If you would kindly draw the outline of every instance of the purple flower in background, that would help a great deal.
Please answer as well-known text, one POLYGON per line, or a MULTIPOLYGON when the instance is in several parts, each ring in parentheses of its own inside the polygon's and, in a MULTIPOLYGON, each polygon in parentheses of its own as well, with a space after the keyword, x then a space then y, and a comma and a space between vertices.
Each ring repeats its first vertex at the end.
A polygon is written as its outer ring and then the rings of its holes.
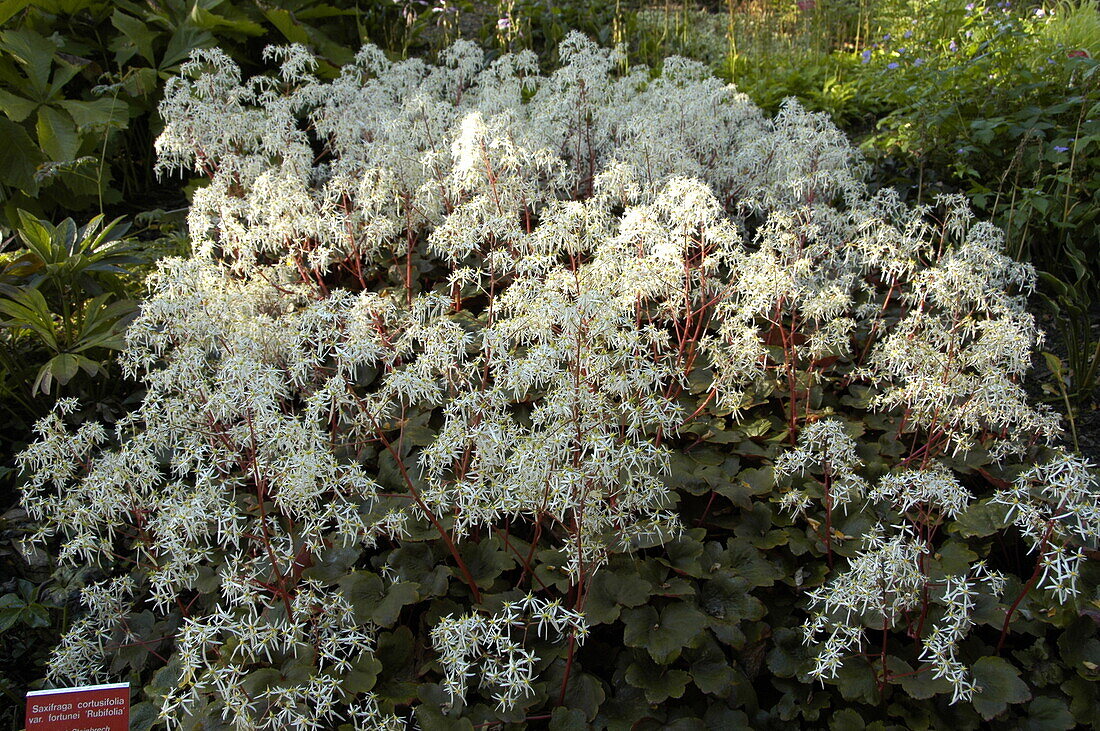
POLYGON ((1065 146, 1055 146, 1053 147, 1054 151, 1055 151, 1060 153, 1068 151, 1069 148, 1065 146))
POLYGON ((503 17, 499 19, 498 18, 497 27, 500 30, 505 30, 511 28, 511 18, 503 17))
POLYGON ((921 58, 916 58, 913 65, 918 66, 923 65, 925 59, 921 58))
POLYGON ((861 63, 866 64, 870 62, 871 56, 871 49, 865 49, 861 55, 861 63))
POLYGON ((949 43, 948 48, 950 52, 955 52, 958 48, 957 44, 955 40, 953 40, 949 43))
POLYGON ((892 37, 891 34, 887 33, 883 35, 883 41, 890 41, 892 37))
POLYGON ((968 12, 972 12, 975 8, 975 4, 974 3, 970 3, 965 6, 966 11, 968 12))
POLYGON ((892 62, 887 65, 887 69, 893 70, 899 67, 899 63, 895 62, 892 62))
POLYGON ((903 35, 903 38, 908 39, 912 37, 912 31, 910 30, 906 30, 903 35))

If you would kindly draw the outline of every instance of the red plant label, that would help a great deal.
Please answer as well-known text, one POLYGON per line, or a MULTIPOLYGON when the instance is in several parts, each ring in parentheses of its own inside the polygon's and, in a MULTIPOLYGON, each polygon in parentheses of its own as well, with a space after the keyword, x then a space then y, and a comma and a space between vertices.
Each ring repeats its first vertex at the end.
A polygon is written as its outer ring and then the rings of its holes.
POLYGON ((26 731, 127 731, 129 727, 130 697, 129 683, 120 683, 28 692, 26 703, 26 731))

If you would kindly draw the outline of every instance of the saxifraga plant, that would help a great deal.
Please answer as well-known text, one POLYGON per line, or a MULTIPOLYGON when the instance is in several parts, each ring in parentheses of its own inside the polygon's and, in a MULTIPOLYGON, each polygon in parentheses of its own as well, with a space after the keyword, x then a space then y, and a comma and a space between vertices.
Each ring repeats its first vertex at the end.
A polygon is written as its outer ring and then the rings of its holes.
MULTIPOLYGON (((1029 405, 1020 383, 1040 334, 1024 306, 1035 272, 1003 255, 999 231, 973 218, 959 197, 913 209, 889 191, 868 193, 857 154, 830 121, 791 102, 772 120, 698 64, 671 57, 656 78, 642 67, 617 76, 621 56, 573 34, 561 46, 562 68, 540 77, 533 53, 506 54, 485 66, 482 50, 460 41, 435 66, 416 60, 394 63, 369 46, 331 82, 313 76, 314 60, 302 47, 269 48, 279 73, 247 79, 217 50, 199 52, 165 91, 160 170, 197 170, 209 177, 189 211, 194 256, 160 263, 121 362, 148 389, 141 407, 110 433, 94 423, 66 429, 67 400, 36 427, 40 439, 20 457, 27 476, 24 503, 63 560, 97 565, 105 578, 84 590, 88 612, 71 628, 49 666, 52 680, 87 681, 107 672, 101 660, 137 643, 167 663, 150 685, 166 722, 218 716, 238 728, 404 727, 403 703, 374 696, 375 632, 420 598, 441 597, 410 629, 429 625, 436 690, 420 695, 460 716, 476 669, 500 719, 543 718, 563 702, 590 626, 586 611, 602 568, 626 552, 666 544, 689 533, 676 508, 674 462, 717 429, 763 418, 775 475, 743 496, 749 506, 774 503, 804 516, 834 575, 818 574, 808 600, 807 640, 819 649, 808 675, 829 683, 854 655, 866 660, 881 690, 902 679, 892 655, 902 634, 916 641, 917 673, 944 679, 952 703, 971 698, 978 687, 958 649, 972 627, 975 602, 1000 602, 1007 578, 978 559, 950 569, 937 557, 949 525, 979 501, 961 479, 997 471, 1021 455, 1041 463, 995 494, 1002 512, 1036 548, 1036 574, 1005 600, 1004 632, 1029 590, 1050 590, 1067 602, 1080 592, 1080 550, 1096 543, 1098 487, 1087 462, 1045 452, 1060 431, 1055 413, 1029 405), (457 582, 433 589, 390 564, 402 547, 431 537, 457 582), (866 530, 858 541, 838 531, 840 514, 860 518, 866 530), (865 472, 868 443, 880 466, 865 472), (556 685, 538 679, 550 666, 556 685)), ((709 604, 623 610, 625 641, 659 664, 674 662, 718 616, 709 604)))

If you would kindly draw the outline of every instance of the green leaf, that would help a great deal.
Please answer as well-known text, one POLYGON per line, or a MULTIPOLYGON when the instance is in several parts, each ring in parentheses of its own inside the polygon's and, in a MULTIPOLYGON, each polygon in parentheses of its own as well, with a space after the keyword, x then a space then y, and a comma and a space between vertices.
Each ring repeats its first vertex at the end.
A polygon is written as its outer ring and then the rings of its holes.
POLYGON ((943 678, 934 678, 934 673, 931 667, 925 667, 919 672, 914 673, 911 666, 891 657, 890 669, 893 673, 904 676, 891 682, 899 683, 904 691, 912 698, 918 700, 926 700, 938 695, 952 692, 950 682, 943 678))
POLYGON ((1004 659, 999 657, 982 657, 974 663, 972 670, 974 679, 981 690, 973 696, 973 704, 975 708, 984 719, 989 720, 1004 711, 1009 704, 1021 703, 1031 699, 1031 694, 1026 684, 1019 677, 1019 671, 1004 659))
POLYGON ((24 289, 10 294, 8 299, 0 299, 0 312, 12 318, 4 324, 8 326, 27 328, 34 332, 47 347, 55 352, 61 351, 54 322, 54 318, 43 295, 35 289, 24 289))
POLYGON ((734 670, 726 655, 718 644, 709 639, 699 650, 689 650, 687 655, 691 662, 690 672, 694 683, 704 693, 721 696, 727 695, 736 678, 734 670))
POLYGON ((696 607, 684 601, 670 603, 658 614, 657 610, 649 606, 623 611, 625 625, 624 632, 624 644, 630 647, 645 648, 656 663, 667 665, 678 657, 684 647, 693 646, 702 641, 705 617, 696 607))
POLYGON ((264 15, 283 35, 290 43, 297 43, 307 46, 311 46, 311 40, 306 30, 300 26, 290 11, 283 9, 270 8, 272 9, 261 9, 264 15))
POLYGON ((726 551, 721 554, 719 558, 722 566, 726 567, 735 575, 744 579, 753 587, 771 587, 779 576, 779 572, 773 564, 769 561, 764 553, 748 541, 740 537, 728 539, 726 551))
POLYGON ((411 583, 396 583, 385 589, 381 577, 369 572, 357 571, 341 579, 339 584, 355 612, 357 620, 361 622, 369 621, 379 626, 388 627, 395 623, 403 607, 420 600, 416 585, 411 583))
POLYGON ((490 588, 497 577, 506 570, 515 565, 516 560, 513 555, 505 550, 503 542, 499 537, 494 536, 476 542, 468 541, 461 545, 460 552, 472 577, 480 588, 490 588))
POLYGON ((158 67, 160 71, 168 71, 189 57, 193 50, 216 44, 215 38, 210 32, 196 28, 188 23, 176 29, 169 40, 163 56, 158 67))
POLYGON ((373 690, 381 700, 397 704, 408 704, 417 698, 417 687, 413 653, 416 643, 412 632, 407 626, 398 626, 395 631, 379 634, 374 655, 382 665, 379 678, 373 690))
POLYGON ((262 36, 265 32, 264 27, 252 21, 245 19, 229 19, 211 12, 197 3, 192 6, 190 19, 197 27, 216 32, 231 33, 247 36, 262 36))
POLYGON ((662 664, 656 664, 643 655, 639 655, 635 662, 631 663, 625 674, 626 681, 631 685, 643 690, 647 701, 652 704, 662 703, 671 698, 680 698, 684 693, 691 677, 687 672, 677 669, 670 669, 662 664))
POLYGON ((768 612, 761 601, 750 594, 752 587, 746 579, 735 576, 724 570, 702 586, 699 600, 700 606, 707 616, 707 624, 714 632, 717 638, 726 644, 738 648, 744 643, 744 636, 739 624, 744 620, 759 620, 768 612))
POLYGON ((586 731, 589 727, 583 712, 577 709, 571 709, 561 706, 554 710, 551 716, 549 727, 551 731, 586 731))
POLYGON ((22 122, 39 106, 39 102, 25 98, 4 90, 0 90, 0 108, 9 119, 14 122, 22 122))
POLYGON ((565 703, 567 707, 580 713, 583 721, 590 721, 594 719, 606 697, 606 693, 600 680, 591 674, 574 672, 569 678, 565 691, 565 703))
POLYGON ((767 494, 775 488, 775 480, 774 469, 770 466, 759 468, 748 468, 741 471, 738 476, 739 480, 749 487, 751 495, 762 495, 767 494))
POLYGON ((637 574, 629 564, 617 569, 609 567, 596 573, 592 579, 584 608, 587 621, 592 624, 604 624, 613 622, 620 617, 620 607, 636 607, 648 601, 652 591, 652 584, 637 574))
POLYGON ((991 497, 971 503, 968 507, 956 520, 949 529, 964 537, 986 537, 998 532, 1007 527, 1005 507, 990 503, 991 497))
POLYGON ((106 97, 89 101, 71 100, 65 100, 58 102, 58 106, 64 109, 72 118, 77 127, 81 130, 112 129, 122 129, 126 127, 129 119, 129 108, 125 102, 111 97, 106 97))
POLYGON ((32 390, 36 392, 41 387, 43 393, 49 395, 52 381, 56 380, 60 385, 65 385, 76 375, 80 365, 79 356, 64 353, 54 357, 41 367, 32 390))
POLYGON ((935 556, 935 561, 943 577, 954 575, 959 576, 967 575, 978 558, 977 554, 970 550, 964 542, 951 539, 946 542, 935 556))
POLYGON ((51 622, 48 610, 40 604, 35 603, 27 605, 22 614, 22 621, 27 627, 34 628, 41 628, 50 626, 51 622))
POLYGON ((0 34, 0 48, 6 51, 23 66, 31 86, 32 96, 38 97, 40 101, 45 101, 47 95, 49 75, 53 59, 57 51, 57 45, 51 40, 27 28, 8 30, 0 34))
POLYGON ((382 668, 382 664, 370 653, 362 653, 345 676, 341 687, 345 692, 353 694, 365 693, 373 689, 379 672, 382 668))
POLYGON ((1061 699, 1047 696, 1038 696, 1029 704, 1027 717, 1019 727, 1025 731, 1066 731, 1076 726, 1076 722, 1065 702, 1061 699))
POLYGON ((0 138, 4 139, 0 147, 0 182, 23 191, 32 196, 37 195, 38 185, 35 175, 38 166, 45 158, 35 143, 23 128, 4 117, 0 117, 0 138))
POLYGON ((4 24, 13 16, 21 11, 30 4, 30 0, 3 0, 0 4, 0 25, 4 24))
POLYGON ((161 33, 152 29, 143 21, 124 13, 120 10, 116 9, 111 17, 111 24, 121 32, 111 42, 110 47, 115 53, 115 61, 120 65, 125 64, 132 58, 135 53, 141 56, 150 66, 155 66, 154 42, 161 33))
POLYGON ((69 161, 75 158, 80 142, 80 138, 71 117, 61 110, 51 107, 40 107, 38 111, 36 128, 40 146, 53 161, 69 161))
POLYGON ((829 724, 830 731, 863 731, 866 726, 861 716, 854 710, 850 708, 844 708, 833 714, 829 724))
POLYGON ((835 681, 845 700, 873 704, 877 703, 880 698, 875 671, 867 662, 852 661, 843 663, 839 669, 835 681))
POLYGON ((794 677, 800 672, 804 670, 810 659, 811 652, 802 641, 801 632, 788 628, 777 629, 774 636, 774 646, 767 654, 767 666, 775 675, 784 678, 794 677))
POLYGON ((385 595, 372 612, 372 622, 381 627, 389 627, 395 624, 403 607, 419 601, 419 596, 416 584, 408 583, 398 583, 390 586, 385 595))

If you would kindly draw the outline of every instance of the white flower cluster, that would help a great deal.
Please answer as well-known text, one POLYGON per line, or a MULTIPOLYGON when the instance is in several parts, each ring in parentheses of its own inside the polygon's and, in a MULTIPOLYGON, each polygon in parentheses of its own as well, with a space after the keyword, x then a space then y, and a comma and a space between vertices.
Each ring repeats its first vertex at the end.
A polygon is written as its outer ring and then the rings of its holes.
POLYGON ((930 663, 934 678, 944 678, 952 685, 952 703, 969 699, 979 689, 969 671, 957 658, 956 654, 959 644, 966 636, 973 623, 972 614, 979 591, 979 584, 985 583, 991 596, 998 597, 1004 592, 1005 578, 1000 573, 989 570, 980 562, 972 568, 972 576, 948 576, 941 582, 943 591, 940 600, 944 607, 943 617, 933 626, 928 636, 924 638, 920 660, 930 663))
POLYGON ((1048 440, 1059 433, 1058 416, 1048 407, 1031 407, 1019 380, 1031 366, 1031 354, 1042 339, 1032 315, 1025 310, 1025 295, 1034 288, 1035 270, 1002 254, 1004 234, 988 223, 975 223, 963 199, 949 196, 940 202, 947 208, 942 233, 959 239, 958 245, 938 251, 934 264, 915 273, 900 297, 909 306, 909 314, 894 325, 877 345, 871 359, 871 377, 885 387, 874 403, 880 408, 904 407, 913 423, 926 427, 933 442, 937 440, 957 452, 974 448, 984 436, 996 435, 1002 438, 990 451, 995 457, 1016 451, 1038 439, 1048 440))
MULTIPOLYGON (((855 471, 864 464, 856 453, 856 443, 846 431, 842 422, 837 419, 822 419, 808 425, 800 432, 797 447, 786 451, 776 460, 774 467, 776 482, 781 481, 784 477, 819 468, 824 472, 828 506, 850 504, 861 497, 867 490, 867 481, 855 471)), ((784 494, 780 504, 786 509, 802 513, 809 504, 809 498, 803 491, 795 489, 784 494)))
POLYGON ((979 561, 968 576, 948 576, 938 582, 930 580, 924 567, 924 556, 930 552, 927 546, 909 527, 897 527, 893 535, 887 538, 882 526, 876 526, 865 535, 862 551, 851 560, 848 570, 826 585, 809 593, 812 616, 803 626, 805 642, 819 646, 814 667, 809 674, 822 680, 836 677, 847 655, 859 651, 866 640, 867 627, 882 632, 892 628, 903 616, 920 608, 933 592, 943 614, 922 639, 921 661, 928 662, 934 678, 945 678, 953 687, 952 703, 970 698, 977 689, 968 670, 956 657, 957 649, 973 624, 972 613, 980 585, 984 583, 991 595, 998 596, 1004 591, 1005 579, 1001 574, 989 570, 979 561))
MULTIPOLYGON (((867 628, 892 630, 903 617, 910 623, 909 631, 921 640, 921 660, 928 663, 934 677, 947 679, 953 689, 952 703, 970 698, 977 689, 967 669, 956 657, 957 648, 973 624, 971 616, 981 584, 995 597, 1004 592, 1005 578, 978 561, 967 576, 952 575, 936 579, 929 574, 927 558, 932 552, 931 539, 941 519, 959 517, 974 498, 943 463, 934 460, 920 469, 908 469, 887 473, 871 486, 853 471, 863 464, 856 454, 856 445, 838 419, 823 419, 807 426, 800 434, 797 447, 783 453, 775 464, 776 479, 811 469, 824 471, 828 487, 835 488, 837 504, 853 503, 865 495, 867 504, 885 503, 910 523, 902 526, 877 522, 866 535, 860 553, 852 559, 846 571, 826 585, 809 593, 811 617, 804 626, 806 644, 818 645, 813 675, 822 680, 836 676, 847 655, 862 649, 867 628), (909 613, 924 614, 933 600, 942 607, 942 615, 925 634, 923 618, 915 626, 909 613)), ((778 500, 782 509, 807 514, 813 501, 803 490, 790 490, 778 500)), ((825 510, 832 509, 832 491, 826 490, 825 510)))
POLYGON ((375 700, 367 695, 356 704, 348 704, 348 694, 342 687, 345 675, 364 654, 369 656, 374 641, 370 627, 359 624, 347 599, 308 579, 299 586, 288 615, 279 604, 253 602, 227 607, 204 617, 185 620, 176 640, 181 678, 164 700, 159 718, 167 724, 180 724, 208 697, 220 699, 222 719, 239 729, 330 729, 340 717, 355 718, 367 728, 404 728, 403 722, 393 716, 381 713, 375 700), (282 663, 301 654, 315 656, 316 670, 299 680, 285 679, 248 692, 246 680, 251 666, 261 657, 268 663, 282 663))
POLYGON ((809 593, 812 615, 803 627, 806 644, 821 644, 811 675, 822 679, 835 677, 848 652, 860 649, 864 640, 865 627, 891 627, 901 614, 917 606, 927 579, 921 569, 920 558, 929 549, 906 527, 887 537, 880 527, 876 526, 864 536, 862 551, 852 559, 847 570, 828 584, 809 593))
POLYGON ((973 499, 971 493, 961 485, 952 472, 940 462, 935 462, 923 469, 894 472, 883 476, 868 494, 868 501, 887 501, 900 515, 915 510, 929 517, 934 509, 937 515, 955 518, 963 512, 973 499))
POLYGON ((86 610, 62 639, 61 645, 55 649, 48 666, 48 677, 53 683, 63 678, 77 684, 91 684, 104 678, 101 659, 104 645, 117 635, 131 609, 136 585, 130 576, 122 576, 85 587, 81 590, 81 598, 86 610))
POLYGON ((1042 567, 1037 586, 1053 592, 1060 602, 1072 601, 1079 593, 1077 582, 1085 556, 1085 549, 1095 550, 1100 539, 1100 481, 1092 464, 1078 456, 1063 453, 1042 464, 1035 465, 1020 475, 1011 488, 997 492, 993 501, 1008 507, 1008 517, 1029 541, 1042 567))
MULTIPOLYGON (((622 56, 572 33, 559 48, 563 67, 543 77, 531 53, 506 54, 488 63, 478 47, 460 41, 432 65, 416 60, 393 62, 369 45, 330 82, 313 75, 315 61, 299 46, 269 49, 279 72, 246 80, 223 51, 201 50, 166 87, 158 168, 205 173, 189 214, 194 257, 161 261, 122 359, 127 374, 145 382, 145 401, 111 436, 98 424, 66 432, 60 411, 38 424, 39 440, 22 455, 27 512, 42 523, 41 540, 59 536, 63 560, 109 563, 122 543, 139 568, 136 591, 167 613, 207 569, 217 574, 219 590, 190 617, 177 643, 192 673, 170 698, 176 709, 222 694, 229 717, 270 725, 300 717, 314 726, 378 708, 369 697, 342 696, 331 679, 370 643, 340 617, 301 608, 325 590, 302 579, 304 567, 326 547, 403 536, 409 520, 427 517, 449 543, 507 519, 519 519, 562 539, 571 578, 582 587, 609 552, 679 531, 661 475, 670 468, 668 441, 686 420, 683 396, 705 375, 709 399, 732 416, 760 395, 788 391, 791 428, 803 441, 776 466, 779 475, 820 468, 828 473, 829 500, 848 505, 867 492, 853 443, 838 421, 805 419, 829 362, 851 355, 863 366, 855 375, 879 388, 874 406, 903 412, 909 431, 924 430, 931 452, 981 445, 997 455, 1057 431, 1053 414, 1028 407, 1018 384, 1039 334, 1022 304, 1035 272, 1004 257, 997 234, 952 198, 938 224, 931 208, 909 209, 892 192, 868 193, 857 152, 828 120, 789 101, 773 120, 691 60, 668 59, 660 72, 622 68, 622 56), (323 627, 335 638, 310 679, 257 700, 236 690, 245 663, 273 663, 323 627), (382 495, 367 465, 396 465, 405 495, 382 495), (232 637, 240 665, 217 661, 211 648, 232 637), (862 337, 867 357, 849 352, 862 337)), ((872 537, 865 570, 849 579, 849 594, 885 565, 900 572, 879 610, 890 619, 911 597, 912 540, 872 537)), ((920 503, 952 515, 962 504, 948 477, 933 470, 886 480, 874 494, 906 510, 920 503)), ((491 646, 512 664, 501 705, 514 704, 532 666, 518 648, 491 646)), ((465 620, 506 637, 518 615, 465 620)), ((551 614, 576 632, 582 621, 558 607, 551 614)), ((790 508, 806 509, 809 498, 791 492, 790 508)), ((443 645, 454 663, 467 645, 443 645)))
POLYGON ((489 615, 473 613, 457 617, 449 615, 440 619, 431 632, 433 646, 439 654, 445 673, 444 688, 453 702, 465 698, 468 678, 480 675, 480 687, 491 690, 502 711, 509 709, 533 691, 534 668, 539 659, 532 651, 524 648, 524 638, 531 627, 535 627, 538 637, 560 641, 569 635, 582 644, 589 631, 582 614, 561 606, 559 600, 544 600, 529 594, 524 599, 504 602, 499 612, 489 615), (479 666, 480 672, 475 674, 475 664, 479 666))

